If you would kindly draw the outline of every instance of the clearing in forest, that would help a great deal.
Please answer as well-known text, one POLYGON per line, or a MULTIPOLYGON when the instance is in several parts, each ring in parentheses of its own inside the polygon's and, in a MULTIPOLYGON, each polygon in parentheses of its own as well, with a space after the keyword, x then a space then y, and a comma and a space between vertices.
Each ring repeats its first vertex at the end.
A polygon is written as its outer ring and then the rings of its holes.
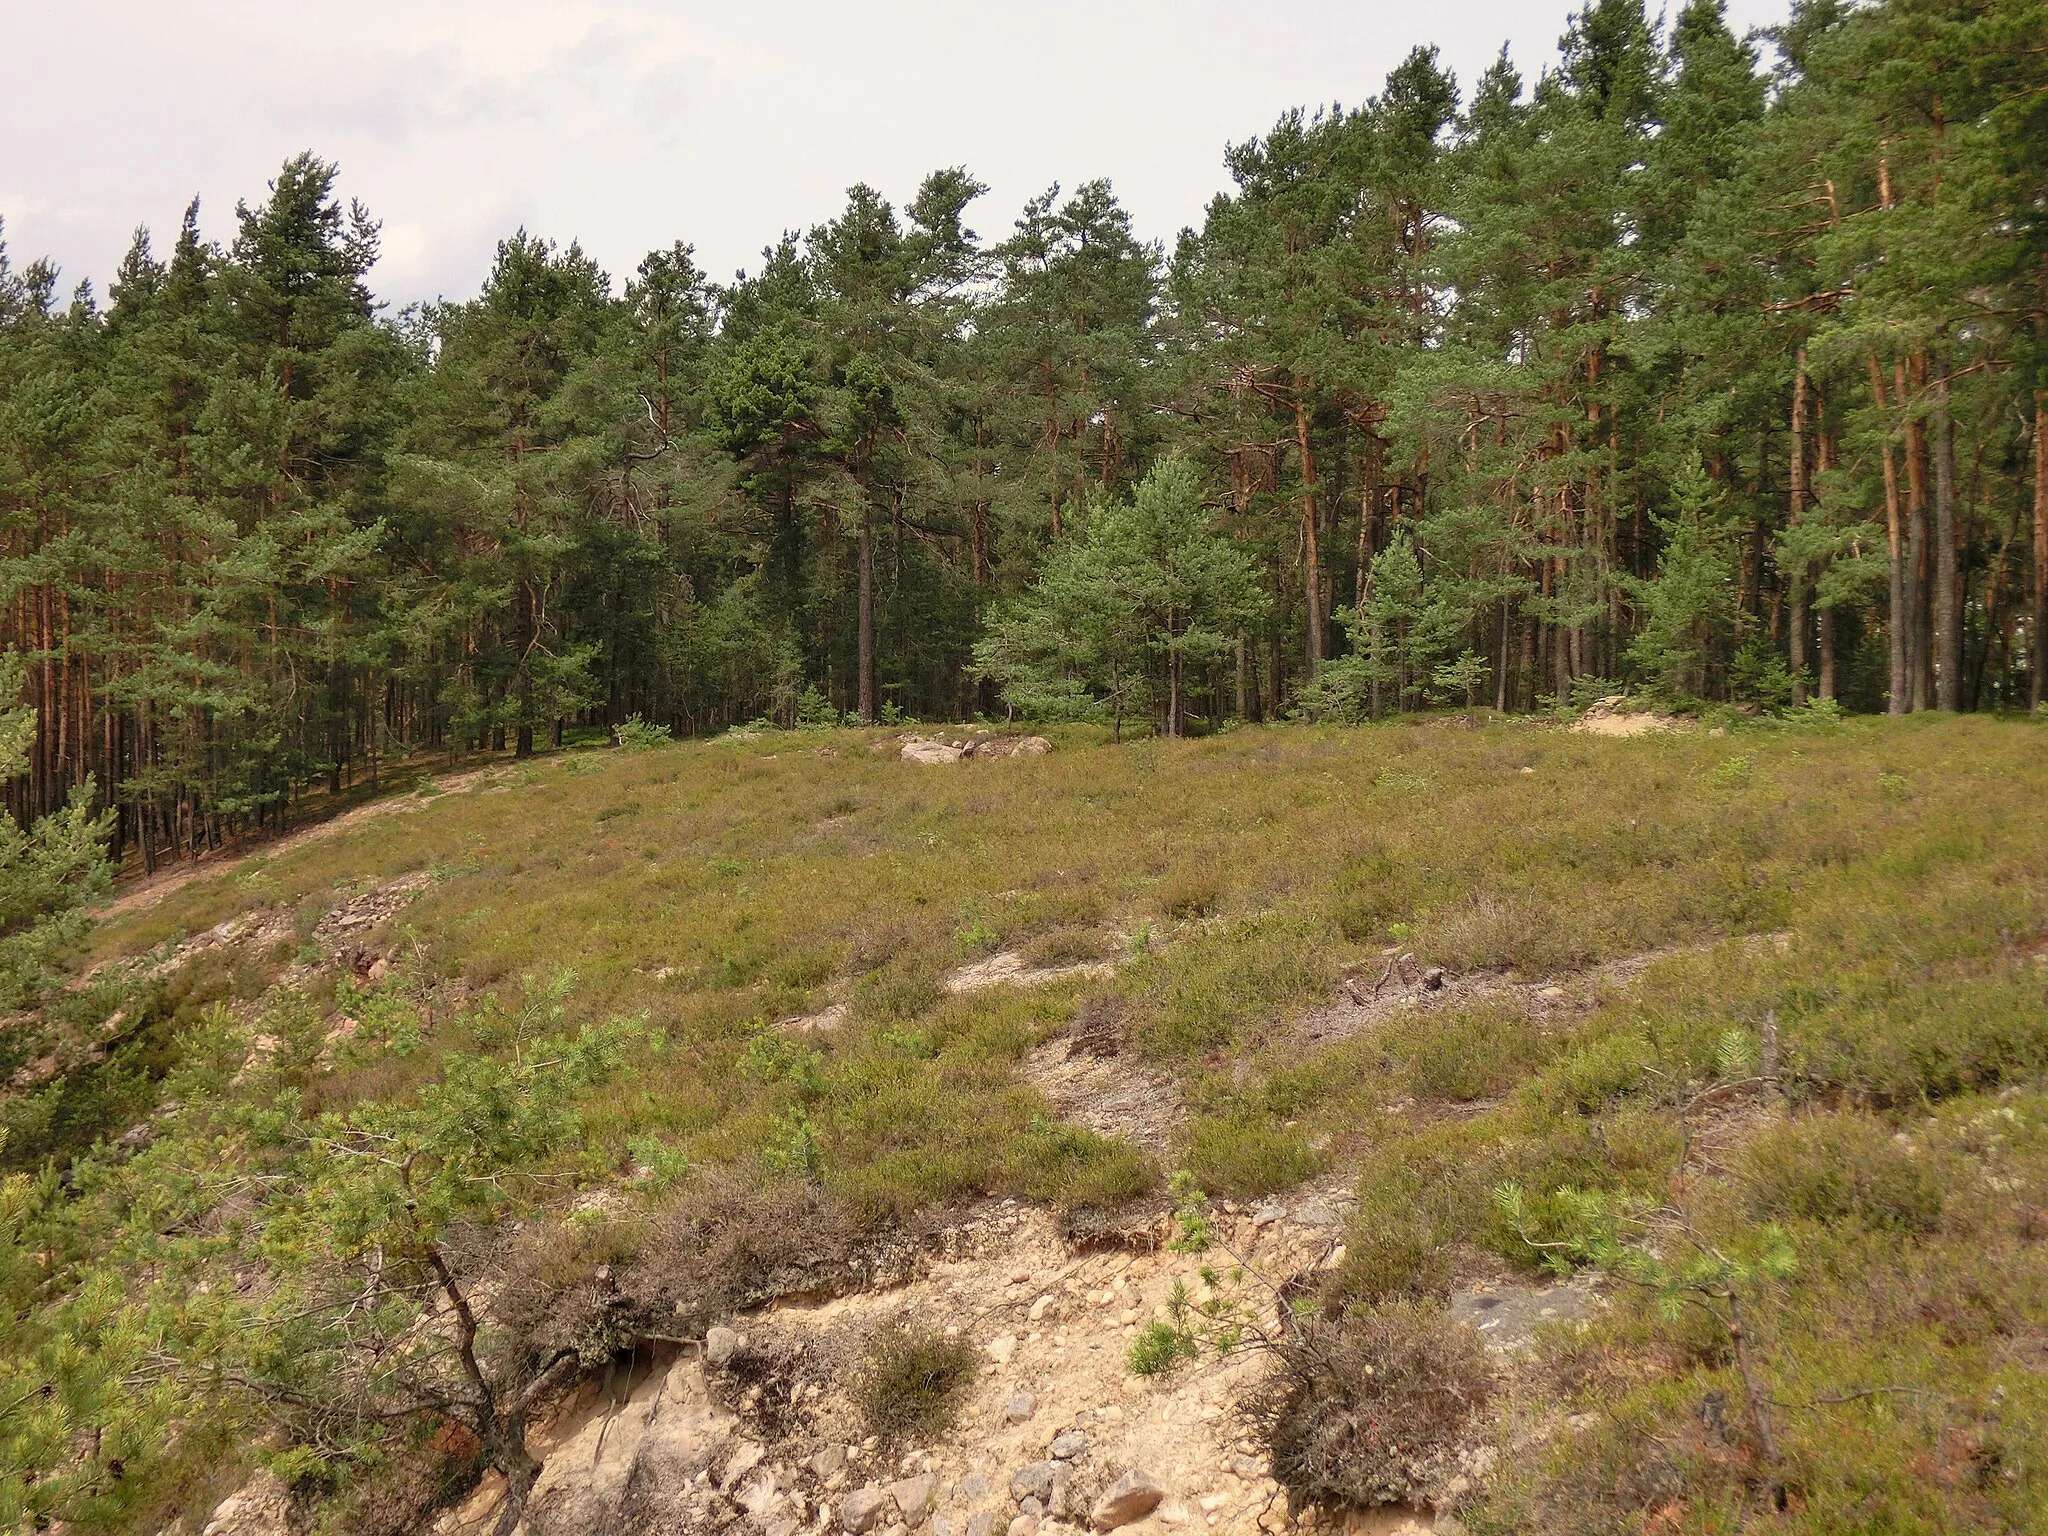
MULTIPOLYGON (((986 1213, 1026 1211, 1038 1268, 1153 1247, 1205 1197, 1231 1295, 1314 1297, 1318 1317, 1421 1360, 1462 1329, 1495 1343, 1430 1453, 1381 1471, 1385 1498, 1483 1529, 1586 1528, 1692 1508, 1845 1510, 1893 1527, 2018 1528, 2048 1501, 2042 1342, 2048 1339, 2048 736, 2034 723, 1918 718, 1605 738, 1501 720, 1258 730, 1118 746, 1076 729, 1042 755, 918 765, 854 732, 796 732, 541 758, 498 772, 486 793, 426 796, 113 907, 90 940, 97 973, 45 1026, 73 1032, 75 1071, 6 1101, 8 1163, 66 1169, 66 1196, 23 1228, 57 1278, 21 1291, 31 1352, 73 1325, 51 1299, 94 1283, 210 1350, 262 1335, 315 1260, 268 1204, 342 1174, 290 1152, 292 1116, 325 1114, 330 1148, 447 1107, 491 1072, 542 1072, 534 1041, 609 1027, 584 1076, 552 1088, 574 1133, 505 1143, 488 1212, 450 1225, 434 1251, 482 1297, 492 1370, 538 1370, 562 1390, 611 1348, 626 1362, 768 1303, 941 1276, 962 1336, 1025 1334, 1028 1296, 986 1213), (1240 1274, 1232 1254, 1300 1251, 1300 1272, 1240 1274), (212 1295, 244 1331, 202 1328, 192 1297, 212 1295), (982 1269, 930 1269, 971 1230, 982 1269)), ((330 1360, 293 1391, 373 1391, 324 1334, 296 1356, 169 1378, 167 1416, 208 1425, 132 1455, 109 1523, 154 1531, 182 1508, 190 1528, 271 1449, 318 1429, 286 1399, 220 1385, 330 1360)), ((359 1428, 333 1472, 295 1487, 302 1508, 446 1499, 483 1469, 473 1436, 394 1437, 373 1457, 359 1428)), ((855 1341, 836 1335, 775 1428, 773 1361, 733 1390, 772 1458, 827 1424, 858 1451, 855 1341)), ((1074 1348, 1099 1396, 1171 1301, 1172 1263, 1130 1261, 1074 1348)), ((1328 1501, 1336 1474, 1289 1440, 1285 1415, 1246 1422, 1247 1485, 1328 1501)), ((763 1528, 861 1490, 842 1478, 765 1492, 763 1528)), ((1160 1381, 1217 1347, 1216 1328, 1162 1323, 1160 1381)), ((918 1454, 978 1466, 968 1430, 931 1427, 918 1454)), ((1008 1400, 988 1386, 962 1400, 993 1427, 1008 1400)), ((1289 1521, 1247 1493, 1229 1519, 1289 1521)), ((871 1300, 822 1317, 894 1318, 871 1300)), ((1159 1508, 1199 1517, 1193 1484, 1159 1508)))

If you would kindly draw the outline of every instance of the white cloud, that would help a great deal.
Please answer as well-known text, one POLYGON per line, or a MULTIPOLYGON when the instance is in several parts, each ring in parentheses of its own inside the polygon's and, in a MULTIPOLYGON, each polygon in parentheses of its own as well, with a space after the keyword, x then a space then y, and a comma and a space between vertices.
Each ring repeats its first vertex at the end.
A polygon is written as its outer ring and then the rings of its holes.
MULTIPOLYGON (((1223 182, 1222 147, 1262 132, 1287 105, 1362 101, 1414 44, 1434 41, 1467 83, 1507 38, 1527 76, 1549 60, 1570 0, 1449 0, 1436 8, 1312 0, 1252 6, 1213 0, 1048 0, 1026 6, 914 0, 795 0, 775 6, 641 0, 179 0, 79 0, 13 17, 0 67, 0 133, 13 152, 0 207, 15 260, 48 252, 75 278, 106 279, 138 220, 167 235, 195 191, 209 235, 227 236, 236 199, 257 199, 285 156, 305 147, 342 163, 342 187, 387 222, 378 290, 395 301, 474 291, 497 239, 518 226, 583 245, 621 277, 652 247, 689 239, 713 275, 725 276, 781 233, 831 216, 849 183, 865 179, 901 200, 932 167, 964 163, 994 188, 973 215, 984 236, 1003 235, 1024 198, 1049 184, 1109 175, 1146 235, 1169 240, 1223 182)), ((1738 26, 1776 19, 1783 0, 1730 0, 1738 26)))

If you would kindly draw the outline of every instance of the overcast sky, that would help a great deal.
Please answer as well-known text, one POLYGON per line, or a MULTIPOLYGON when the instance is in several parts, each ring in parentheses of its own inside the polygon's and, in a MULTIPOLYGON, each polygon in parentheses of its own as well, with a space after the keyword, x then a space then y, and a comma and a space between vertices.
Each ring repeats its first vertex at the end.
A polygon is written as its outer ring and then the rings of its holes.
MULTIPOLYGON (((1036 0, 1029 4, 942 0, 785 0, 784 4, 659 0, 68 0, 13 9, 0 59, 0 210, 13 262, 48 254, 70 284, 89 275, 102 292, 135 223, 148 223, 165 250, 186 200, 198 193, 207 235, 228 237, 237 199, 258 200, 282 159, 304 147, 340 163, 342 193, 362 199, 385 226, 376 290, 391 302, 475 292, 498 238, 520 226, 563 241, 574 236, 620 280, 650 248, 686 239, 714 278, 726 279, 785 228, 805 228, 835 213, 847 185, 865 179, 901 205, 928 169, 962 163, 992 187, 970 221, 987 238, 1007 234, 1024 198, 1048 185, 1109 176, 1144 236, 1169 241, 1223 183, 1223 146, 1262 133, 1288 105, 1363 101, 1414 44, 1434 42, 1466 86, 1505 42, 1529 80, 1550 60, 1573 0, 1291 0, 1036 0)), ((1737 30, 1779 20, 1784 0, 1727 0, 1737 30)))

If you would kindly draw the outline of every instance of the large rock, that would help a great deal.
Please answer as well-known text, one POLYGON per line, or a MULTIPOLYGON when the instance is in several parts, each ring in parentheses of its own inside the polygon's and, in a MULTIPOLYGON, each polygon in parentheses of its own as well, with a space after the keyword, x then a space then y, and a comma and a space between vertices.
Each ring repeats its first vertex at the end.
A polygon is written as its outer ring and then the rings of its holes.
POLYGON ((291 1531, 289 1490, 275 1474, 263 1470, 218 1506, 204 1528, 203 1536, 290 1536, 291 1531))
POLYGON ((965 754, 963 748, 940 742, 911 737, 902 744, 901 756, 904 761, 927 765, 935 765, 959 762, 965 754))
POLYGON ((740 1335, 731 1328, 721 1325, 714 1325, 706 1331, 703 1350, 704 1362, 713 1369, 721 1369, 730 1361, 740 1345, 740 1335))
POLYGON ((1049 1497, 1057 1464, 1049 1460, 1026 1465, 1012 1475, 1010 1485, 1012 1496, 1020 1502, 1026 1498, 1037 1498, 1042 1503, 1049 1497))
POLYGON ((1099 1497, 1090 1513, 1090 1523, 1096 1531, 1109 1531, 1142 1519, 1153 1511, 1164 1497, 1164 1490, 1144 1472, 1132 1468, 1114 1482, 1099 1497))
POLYGON ((841 1505, 840 1520, 842 1528, 855 1536, 871 1531, 896 1509, 896 1501, 888 1489, 870 1486, 848 1493, 841 1505))
POLYGON ((1021 737, 997 737, 978 741, 967 748, 967 755, 982 759, 999 759, 1020 756, 1043 755, 1051 750, 1051 744, 1046 738, 1035 736, 1021 737))
POLYGON ((914 1528, 934 1502, 935 1478, 927 1473, 904 1479, 887 1486, 903 1519, 914 1528))
MULTIPOLYGON (((656 1369, 636 1382, 624 1403, 608 1399, 592 1384, 575 1394, 551 1423, 534 1432, 532 1444, 544 1463, 520 1528, 524 1536, 588 1536, 595 1531, 657 1528, 696 1489, 711 1499, 713 1475, 729 1467, 743 1445, 735 1418, 710 1399, 700 1361, 686 1358, 656 1369)), ((502 1480, 493 1473, 464 1503, 446 1512, 434 1528, 451 1536, 469 1536, 492 1527, 502 1495, 502 1480)), ((260 1536, 233 1528, 219 1536, 260 1536)))

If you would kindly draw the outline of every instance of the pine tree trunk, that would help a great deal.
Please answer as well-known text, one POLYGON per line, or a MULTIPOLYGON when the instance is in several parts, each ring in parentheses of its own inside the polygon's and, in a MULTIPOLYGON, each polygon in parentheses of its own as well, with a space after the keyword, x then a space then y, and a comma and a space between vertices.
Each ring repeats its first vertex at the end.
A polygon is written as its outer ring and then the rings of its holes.
POLYGON ((2048 701, 2048 390, 2034 390, 2034 482, 2032 508, 2033 526, 2034 617, 2029 692, 2031 708, 2039 708, 2048 701))
MULTIPOLYGON (((1906 714, 1911 705, 1909 626, 1904 539, 1898 475, 1889 428, 1881 441, 1882 476, 1885 494, 1888 561, 1888 714, 1906 714)), ((1886 403, 1883 373, 1874 351, 1867 358, 1873 401, 1882 418, 1886 403)))
POLYGON ((872 519, 869 509, 863 503, 858 530, 857 715, 862 724, 872 724, 876 717, 875 688, 873 565, 872 519))
MULTIPOLYGON (((1806 353, 1802 347, 1797 354, 1791 406, 1788 476, 1789 493, 1788 522, 1793 528, 1802 524, 1807 490, 1805 442, 1807 407, 1806 353)), ((1795 705, 1806 703, 1806 641, 1807 619, 1804 572, 1786 573, 1788 606, 1788 664, 1792 677, 1792 698, 1795 705)))
POLYGON ((1962 708, 1963 647, 1961 598, 1960 535, 1955 478, 1954 426, 1949 407, 1949 386, 1944 358, 1941 375, 1934 380, 1931 416, 1935 500, 1934 643, 1938 708, 1955 712, 1962 708))
MULTIPOLYGON (((1923 710, 1932 706, 1932 649, 1929 643, 1927 575, 1928 569, 1927 447, 1925 426, 1917 416, 1908 414, 1906 426, 1906 459, 1908 494, 1907 543, 1909 631, 1909 665, 1913 710, 1923 710)), ((1915 356, 1915 384, 1920 382, 1925 360, 1915 356)), ((1905 392, 1903 376, 1899 381, 1902 406, 1912 397, 1905 392)))
POLYGON ((1300 466, 1301 498, 1307 640, 1305 654, 1309 673, 1313 677, 1323 657, 1324 631, 1317 509, 1317 478, 1306 412, 1297 389, 1295 400, 1295 417, 1300 466))

